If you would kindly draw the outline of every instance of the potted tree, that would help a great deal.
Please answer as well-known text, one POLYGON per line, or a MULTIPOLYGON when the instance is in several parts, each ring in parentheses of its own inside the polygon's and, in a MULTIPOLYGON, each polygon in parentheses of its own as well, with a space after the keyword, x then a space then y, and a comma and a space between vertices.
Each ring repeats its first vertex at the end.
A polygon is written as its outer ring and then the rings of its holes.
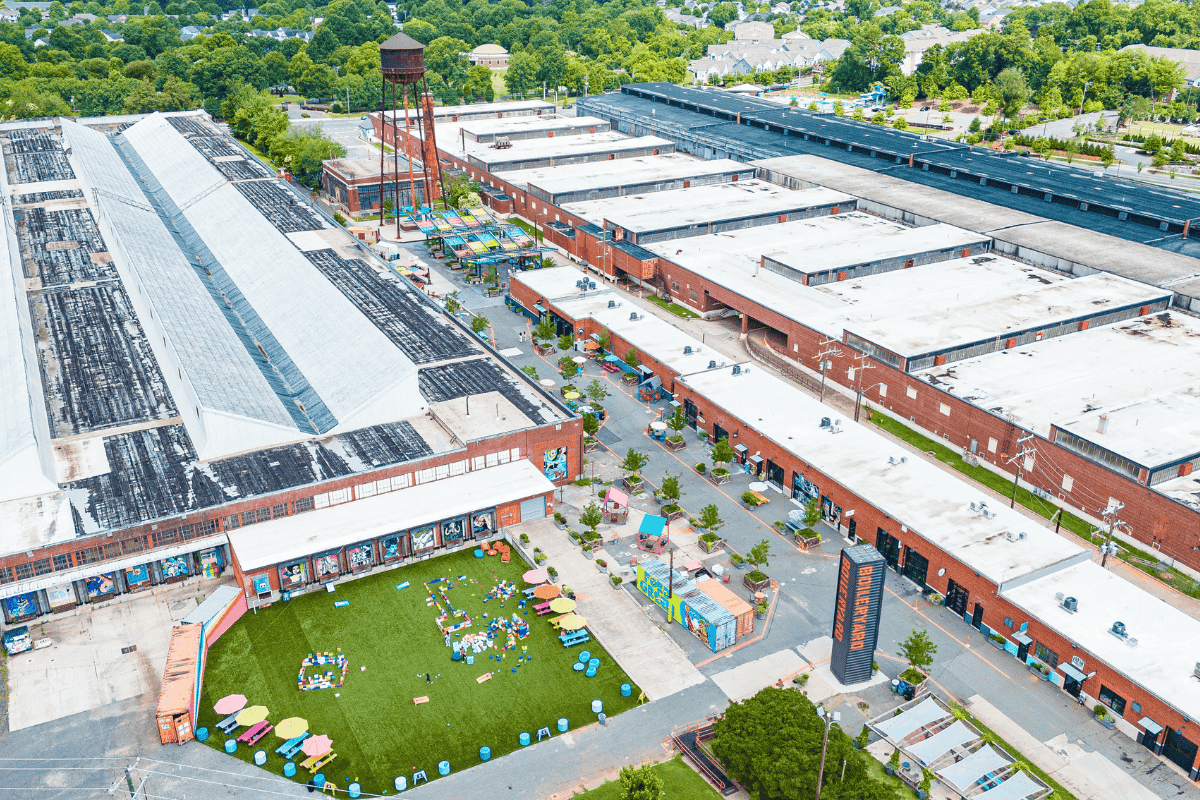
POLYGON ((585 433, 583 451, 585 453, 593 452, 599 449, 599 441, 595 438, 599 428, 599 423, 595 414, 585 414, 583 417, 583 426, 585 433))
POLYGON ((630 448, 627 452, 620 466, 625 473, 623 481, 626 489, 632 493, 640 491, 643 485, 643 480, 638 472, 648 463, 648 455, 630 448))
POLYGON ((563 352, 574 350, 574 341, 572 335, 568 333, 558 337, 557 344, 559 350, 563 352))
POLYGON ((640 383, 641 373, 637 371, 640 361, 639 355, 636 349, 632 348, 623 356, 622 361, 633 371, 623 374, 622 381, 626 383, 635 384, 640 383))
POLYGON ((672 435, 667 437, 666 445, 670 451, 679 451, 686 448, 686 442, 682 435, 682 431, 686 426, 686 419, 682 412, 681 407, 676 407, 673 415, 666 420, 666 425, 673 431, 672 435))
POLYGON ((702 508, 698 522, 701 527, 714 532, 724 525, 724 521, 719 517, 719 512, 715 504, 710 504, 702 508))
POLYGON ((928 770, 922 769, 922 779, 916 791, 917 796, 920 800, 924 800, 928 797, 930 788, 933 778, 933 774, 928 770))
POLYGON ((727 437, 723 437, 712 447, 711 456, 714 464, 710 478, 714 484, 721 485, 729 482, 729 472, 725 465, 733 461, 736 455, 729 443, 727 437))
POLYGON ((603 513, 600 507, 593 501, 586 506, 580 517, 580 523, 588 529, 588 534, 596 534, 596 539, 600 538, 596 531, 597 526, 603 521, 603 513))
POLYGON ((596 379, 593 379, 584 390, 586 394, 598 420, 604 420, 606 413, 601 403, 609 394, 607 388, 596 379))
POLYGON ((556 332, 556 327, 552 319, 547 315, 533 331, 533 349, 540 355, 547 355, 554 354, 555 350, 550 342, 554 339, 556 332))
POLYGON ((707 465, 703 462, 699 462, 694 465, 695 472, 702 477, 706 475, 707 465))
POLYGON ((759 568, 769 566, 768 558, 770 553, 770 542, 765 538, 749 550, 744 559, 754 568, 743 579, 744 586, 754 592, 760 591, 770 586, 770 578, 759 568))
POLYGON ((684 512, 679 503, 682 493, 679 482, 679 477, 665 474, 659 493, 662 497, 663 504, 662 511, 669 521, 673 521, 682 517, 684 512))
POLYGON ((915 687, 919 691, 926 679, 927 672, 933 661, 933 656, 937 651, 937 647, 929 637, 927 631, 913 629, 907 639, 901 643, 898 654, 907 659, 909 666, 899 677, 905 682, 915 687))
POLYGON ((699 536, 698 540, 701 547, 707 553, 711 553, 721 546, 723 540, 714 532, 707 532, 699 536))
POLYGON ((900 753, 899 749, 894 749, 888 761, 885 765, 885 773, 888 775, 895 775, 896 771, 900 765, 900 753))

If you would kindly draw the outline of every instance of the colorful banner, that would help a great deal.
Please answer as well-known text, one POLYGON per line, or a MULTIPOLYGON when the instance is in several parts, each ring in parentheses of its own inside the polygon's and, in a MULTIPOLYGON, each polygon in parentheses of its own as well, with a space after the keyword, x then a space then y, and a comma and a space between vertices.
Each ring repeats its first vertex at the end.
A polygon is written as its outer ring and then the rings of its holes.
POLYGON ((269 575, 263 574, 254 576, 251 579, 255 594, 260 596, 269 595, 271 591, 269 575))
POLYGON ((174 578, 187 576, 189 573, 187 560, 188 556, 174 556, 160 560, 160 567, 162 574, 163 580, 174 578))
POLYGON ((75 605, 78 600, 73 584, 69 583, 61 585, 46 588, 48 602, 52 610, 56 609, 69 605, 75 605))
POLYGON ((201 570, 206 578, 219 577, 221 573, 223 563, 220 548, 211 548, 200 552, 199 555, 201 570))
POLYGON ((300 561, 280 568, 280 585, 282 590, 287 590, 296 589, 302 587, 308 583, 308 570, 306 562, 300 561))
POLYGON ((495 514, 493 510, 489 510, 472 515, 471 522, 472 536, 477 539, 482 539, 490 537, 495 529, 495 514))
POLYGON ((384 537, 381 541, 382 559, 385 561, 404 557, 406 554, 403 548, 402 534, 395 535, 384 537))
POLYGON ((144 584, 148 584, 150 581, 149 565, 145 564, 125 569, 126 582, 127 586, 131 589, 144 584))
POLYGON ((567 479, 567 448, 565 447, 554 448, 544 452, 544 473, 547 478, 552 481, 563 480, 567 479))

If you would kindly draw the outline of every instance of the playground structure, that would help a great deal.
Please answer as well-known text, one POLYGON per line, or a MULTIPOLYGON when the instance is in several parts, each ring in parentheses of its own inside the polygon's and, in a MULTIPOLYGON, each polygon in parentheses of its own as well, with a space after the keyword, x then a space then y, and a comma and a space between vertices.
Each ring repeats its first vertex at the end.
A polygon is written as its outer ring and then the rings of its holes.
MULTIPOLYGON (((444 635, 454 634, 473 625, 473 620, 465 612, 455 608, 447 595, 447 588, 453 588, 457 584, 448 578, 439 577, 425 583, 426 589, 429 595, 428 605, 437 609, 439 613, 436 619, 436 623, 440 632, 444 635), (459 620, 451 624, 446 624, 449 619, 459 620)), ((459 581, 466 580, 466 575, 460 576, 459 581)))
POLYGON ((622 524, 627 521, 629 509, 629 500, 628 495, 610 486, 606 491, 603 500, 603 516, 609 523, 622 524))
MULTIPOLYGON (((673 570, 660 559, 648 559, 637 564, 637 585, 639 590, 667 613, 668 621, 677 621, 716 653, 733 645, 739 636, 753 630, 753 610, 746 602, 732 603, 734 611, 710 595, 713 587, 706 587, 709 591, 701 591, 697 584, 684 574, 673 570)), ((709 579, 700 583, 710 583, 719 586, 715 580, 709 579)), ((723 597, 724 602, 730 602, 729 598, 723 597)))
POLYGON ((669 548, 670 540, 669 521, 665 517, 650 515, 645 515, 639 524, 637 536, 637 547, 641 551, 660 555, 669 548))

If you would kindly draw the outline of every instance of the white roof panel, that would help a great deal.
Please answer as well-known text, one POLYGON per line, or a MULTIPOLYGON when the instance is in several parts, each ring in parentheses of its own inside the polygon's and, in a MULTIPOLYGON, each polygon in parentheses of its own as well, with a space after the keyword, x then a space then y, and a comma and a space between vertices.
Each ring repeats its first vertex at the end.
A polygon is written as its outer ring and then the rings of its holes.
POLYGON ((938 776, 963 792, 973 787, 977 780, 993 772, 1006 766, 1013 762, 998 753, 990 744, 983 747, 962 760, 936 771, 938 776))
POLYGON ((961 721, 956 721, 952 725, 925 739, 905 749, 926 766, 936 761, 954 748, 980 738, 979 734, 971 730, 961 721))
POLYGON ((895 742, 899 742, 928 724, 950 717, 950 713, 931 697, 898 715, 889 718, 873 725, 882 734, 895 742))

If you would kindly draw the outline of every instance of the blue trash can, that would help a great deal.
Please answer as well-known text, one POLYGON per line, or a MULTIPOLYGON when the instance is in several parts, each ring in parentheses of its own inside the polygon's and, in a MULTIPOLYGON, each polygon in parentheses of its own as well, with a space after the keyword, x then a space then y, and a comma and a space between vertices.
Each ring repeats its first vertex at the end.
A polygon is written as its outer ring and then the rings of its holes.
POLYGON ((579 663, 583 663, 586 664, 590 660, 591 656, 590 651, 585 650, 579 653, 578 658, 579 663))
POLYGON ((450 773, 450 763, 444 760, 438 763, 438 771, 440 775, 445 776, 450 773))
POLYGON ((591 708, 592 712, 598 714, 603 711, 603 704, 602 700, 598 699, 594 699, 591 703, 591 708))
POLYGON ((455 650, 452 654, 452 661, 457 662, 463 660, 463 653, 459 650, 455 650))
POLYGON ((286 777, 294 777, 296 773, 296 766, 294 762, 288 761, 290 762, 286 762, 283 768, 283 775, 286 777))
POLYGON ((569 723, 567 718, 559 718, 557 722, 557 727, 559 732, 567 732, 569 728, 569 723))
POLYGON ((521 746, 528 746, 530 743, 530 734, 527 732, 522 732, 519 736, 519 742, 521 746))
POLYGON ((620 692, 621 696, 626 697, 632 696, 631 695, 632 688, 631 685, 627 683, 623 683, 620 688, 620 692))
POLYGON ((602 726, 606 724, 606 716, 604 713, 600 713, 599 715, 598 713, 598 720, 602 726))
POLYGON ((209 732, 207 727, 201 727, 196 730, 196 737, 198 741, 202 742, 206 741, 209 736, 209 732))
POLYGON ((491 756, 491 752, 490 747, 484 746, 479 748, 479 754, 481 761, 486 761, 490 760, 491 756))
POLYGON ((235 753, 237 749, 238 745, 236 739, 226 739, 224 746, 226 752, 230 754, 235 753))
POLYGON ((359 783, 355 782, 350 784, 348 788, 349 797, 353 800, 361 797, 361 787, 359 783))
POLYGON ((326 781, 326 779, 323 773, 318 773, 313 776, 312 780, 314 784, 317 788, 323 787, 326 781))
POLYGON ((255 765, 260 766, 265 766, 267 758, 267 754, 263 750, 255 751, 254 757, 254 761, 255 765))

